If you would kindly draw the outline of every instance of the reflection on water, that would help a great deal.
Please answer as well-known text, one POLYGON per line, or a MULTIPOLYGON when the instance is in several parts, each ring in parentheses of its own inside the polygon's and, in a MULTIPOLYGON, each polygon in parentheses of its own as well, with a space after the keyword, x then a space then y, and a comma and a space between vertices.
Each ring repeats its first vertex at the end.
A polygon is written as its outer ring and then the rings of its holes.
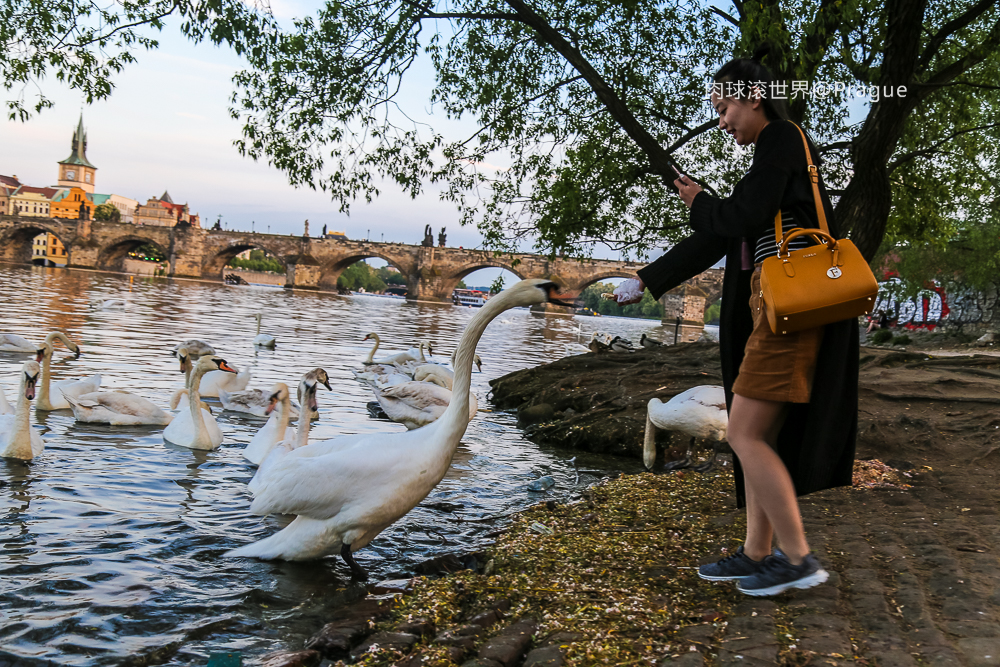
MULTIPOLYGON (((203 664, 210 651, 239 650, 250 656, 284 647, 296 648, 321 625, 328 610, 365 594, 338 558, 303 564, 222 559, 222 552, 274 533, 289 519, 249 515, 246 484, 255 470, 239 453, 263 420, 215 410, 226 441, 216 452, 199 452, 163 444, 160 428, 76 424, 68 410, 41 415, 35 427, 44 430, 46 451, 31 464, 0 459, 0 657, 21 665, 112 665, 126 656, 172 645, 162 664, 203 664)), ((268 388, 278 380, 294 386, 303 372, 320 365, 328 371, 333 390, 318 393, 321 417, 310 433, 313 441, 348 433, 402 431, 404 426, 369 419, 365 406, 374 396, 350 374, 370 348, 360 340, 371 330, 381 334, 384 352, 399 351, 422 339, 432 340, 446 361, 473 311, 456 307, 183 281, 156 281, 85 272, 0 266, 1 330, 40 341, 48 331, 60 328, 83 347, 78 360, 58 346, 52 368, 54 379, 102 374, 105 386, 128 389, 164 406, 183 380, 170 350, 182 338, 208 339, 231 365, 254 372, 250 387, 268 388), (276 350, 254 350, 255 313, 264 313, 264 331, 277 337, 276 350), (128 295, 126 310, 99 310, 91 304, 128 295)), ((414 564, 444 552, 481 546, 495 523, 466 521, 504 514, 575 488, 574 452, 542 449, 523 439, 512 415, 489 411, 488 379, 564 356, 566 344, 587 341, 594 328, 638 339, 642 332, 667 340, 657 322, 588 318, 541 317, 522 309, 506 312, 487 329, 479 348, 485 371, 472 377, 481 408, 456 453, 451 470, 427 500, 356 556, 376 579, 409 574, 414 564), (552 475, 557 484, 548 494, 528 492, 524 485, 541 475, 552 475)), ((606 472, 638 470, 637 462, 580 454, 580 484, 588 484, 606 472)), ((0 383, 13 403, 23 355, 0 354, 0 383)))

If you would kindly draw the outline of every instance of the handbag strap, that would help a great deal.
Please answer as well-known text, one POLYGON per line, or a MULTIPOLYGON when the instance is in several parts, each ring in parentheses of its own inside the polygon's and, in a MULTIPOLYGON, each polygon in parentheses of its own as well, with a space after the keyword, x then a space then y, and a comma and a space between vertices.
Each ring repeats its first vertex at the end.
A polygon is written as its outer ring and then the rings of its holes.
MULTIPOLYGON (((830 234, 822 201, 819 189, 819 176, 817 166, 813 163, 807 139, 804 133, 800 127, 792 121, 787 121, 792 123, 798 131, 802 139, 807 163, 807 167, 812 187, 819 227, 825 233, 830 234)), ((775 217, 775 231, 776 245, 781 245, 784 234, 781 218, 780 202, 779 209, 775 217)))

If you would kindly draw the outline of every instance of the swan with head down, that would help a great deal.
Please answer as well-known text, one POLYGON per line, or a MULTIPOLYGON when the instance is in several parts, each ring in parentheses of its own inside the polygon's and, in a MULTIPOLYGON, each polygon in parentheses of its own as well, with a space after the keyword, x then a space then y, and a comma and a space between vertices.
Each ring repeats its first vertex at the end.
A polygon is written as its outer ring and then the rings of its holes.
POLYGON ((69 379, 51 382, 51 361, 54 351, 53 342, 57 339, 61 341, 75 354, 75 358, 79 358, 81 351, 80 347, 69 339, 64 333, 56 331, 49 334, 37 352, 36 361, 41 363, 41 382, 36 403, 36 410, 48 411, 62 409, 70 409, 70 404, 66 399, 66 395, 75 397, 85 393, 97 391, 101 385, 102 379, 98 373, 80 380, 69 379))
POLYGON ((373 339, 375 342, 367 357, 362 363, 366 365, 375 364, 391 365, 395 363, 406 363, 413 362, 426 363, 427 361, 422 351, 430 344, 424 341, 420 342, 418 349, 411 349, 410 351, 393 354, 376 360, 374 356, 380 345, 380 338, 376 333, 372 332, 363 337, 363 341, 373 339))
POLYGON ((229 557, 245 556, 267 559, 308 560, 339 552, 357 578, 366 579, 368 574, 354 561, 353 554, 417 505, 444 477, 468 424, 472 364, 476 346, 489 322, 507 309, 550 302, 560 305, 570 305, 551 297, 557 285, 544 279, 524 280, 489 300, 468 323, 457 352, 453 398, 443 416, 427 426, 404 432, 347 435, 288 451, 261 475, 258 490, 250 508, 254 514, 289 514, 297 517, 281 531, 255 543, 225 553, 229 557))

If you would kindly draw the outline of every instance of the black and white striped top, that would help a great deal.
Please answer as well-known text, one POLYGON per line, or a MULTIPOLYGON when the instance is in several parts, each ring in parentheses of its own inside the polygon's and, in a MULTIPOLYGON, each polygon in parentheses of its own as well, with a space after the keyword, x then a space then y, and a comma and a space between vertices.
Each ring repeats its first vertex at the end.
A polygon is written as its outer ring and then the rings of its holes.
MULTIPOLYGON (((754 264, 762 262, 765 258, 777 255, 780 246, 776 243, 773 226, 768 233, 758 238, 755 246, 754 259, 754 264)), ((791 229, 804 226, 797 222, 793 215, 789 212, 781 210, 783 235, 791 229)), ((789 243, 788 250, 795 250, 815 245, 815 241, 810 236, 799 236, 789 243)))

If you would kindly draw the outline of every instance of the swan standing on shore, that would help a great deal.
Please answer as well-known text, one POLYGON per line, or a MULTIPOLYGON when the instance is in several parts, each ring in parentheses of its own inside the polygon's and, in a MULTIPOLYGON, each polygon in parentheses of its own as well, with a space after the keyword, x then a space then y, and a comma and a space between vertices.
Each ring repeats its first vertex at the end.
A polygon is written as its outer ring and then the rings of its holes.
POLYGON ((224 359, 212 356, 201 357, 195 366, 191 379, 191 386, 178 392, 175 396, 186 391, 189 404, 177 414, 164 431, 163 436, 164 440, 173 444, 198 450, 213 450, 221 446, 223 435, 211 413, 203 408, 197 387, 205 374, 210 371, 219 370, 233 374, 237 372, 229 366, 224 359))
POLYGON ((41 371, 37 361, 27 361, 22 366, 20 387, 14 415, 0 415, 0 457, 30 460, 41 454, 44 448, 44 442, 39 433, 31 428, 29 402, 35 398, 35 388, 41 371))
POLYGON ((462 337, 456 359, 454 391, 450 405, 441 418, 426 427, 402 433, 361 434, 344 436, 298 448, 282 456, 261 478, 258 493, 250 508, 255 515, 289 514, 298 516, 280 532, 256 543, 227 552, 228 557, 246 556, 267 559, 308 560, 339 552, 356 577, 367 580, 367 574, 351 556, 418 504, 443 478, 468 424, 472 364, 477 344, 490 321, 510 308, 551 302, 557 305, 571 305, 551 297, 557 285, 550 281, 535 279, 522 281, 488 301, 470 321, 462 337))
POLYGON ((258 313, 255 315, 257 322, 257 330, 256 335, 253 341, 254 346, 270 349, 274 349, 276 345, 276 339, 272 336, 268 334, 261 334, 260 332, 262 319, 262 314, 258 313))
POLYGON ((41 348, 37 350, 37 361, 42 363, 41 382, 36 403, 36 410, 49 411, 61 409, 67 409, 71 407, 65 396, 69 395, 75 397, 85 393, 96 392, 100 387, 102 379, 98 373, 80 380, 69 379, 51 382, 51 360, 54 350, 53 344, 54 340, 59 339, 75 354, 75 358, 79 358, 81 351, 80 347, 74 343, 62 332, 52 332, 46 338, 41 348))
POLYGON ((696 437, 713 440, 713 458, 704 464, 694 467, 697 472, 705 472, 713 467, 719 452, 719 445, 727 438, 728 416, 724 389, 720 386, 708 385, 693 387, 675 396, 665 403, 655 397, 648 402, 643 455, 644 466, 648 469, 652 469, 656 456, 655 436, 658 429, 680 432, 691 437, 686 455, 681 459, 664 464, 664 469, 673 470, 691 466, 691 455, 696 437))
POLYGON ((16 334, 0 334, 0 352, 29 353, 33 354, 37 352, 38 347, 26 339, 16 334))

